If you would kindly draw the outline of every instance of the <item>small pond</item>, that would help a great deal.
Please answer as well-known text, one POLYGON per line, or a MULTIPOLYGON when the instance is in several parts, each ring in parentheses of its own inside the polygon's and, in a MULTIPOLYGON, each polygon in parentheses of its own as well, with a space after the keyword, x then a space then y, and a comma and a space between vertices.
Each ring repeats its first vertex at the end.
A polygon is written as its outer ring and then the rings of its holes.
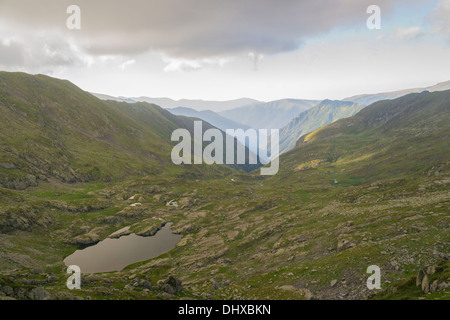
POLYGON ((159 256, 173 249, 183 236, 172 233, 171 228, 171 223, 167 224, 153 236, 147 237, 140 236, 133 234, 114 239, 108 238, 92 246, 76 251, 64 260, 65 266, 76 265, 80 267, 82 273, 95 273, 115 271, 119 271, 131 264, 151 259, 159 256))

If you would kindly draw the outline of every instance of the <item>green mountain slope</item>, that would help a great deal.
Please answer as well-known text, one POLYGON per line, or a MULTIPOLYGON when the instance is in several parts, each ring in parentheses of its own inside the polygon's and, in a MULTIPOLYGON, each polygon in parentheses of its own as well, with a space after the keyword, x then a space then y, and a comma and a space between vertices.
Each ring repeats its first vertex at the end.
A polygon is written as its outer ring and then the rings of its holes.
MULTIPOLYGON (((279 237, 277 249, 287 253, 284 257, 294 257, 294 263, 279 263, 277 269, 294 274, 292 282, 299 287, 309 283, 308 290, 324 299, 355 299, 375 297, 388 297, 394 299, 449 299, 448 283, 450 279, 440 275, 432 291, 423 290, 416 286, 416 276, 420 270, 449 259, 448 250, 450 239, 448 214, 450 206, 450 91, 443 92, 412 94, 395 100, 378 102, 362 110, 351 118, 343 119, 303 136, 298 142, 295 149, 281 156, 279 174, 269 179, 260 191, 263 199, 273 199, 278 196, 277 209, 268 211, 274 214, 282 211, 287 218, 279 218, 287 225, 283 230, 287 234, 279 237), (382 271, 382 290, 369 291, 366 286, 366 271, 369 265, 378 265, 382 271), (276 188, 283 192, 273 192, 276 188)), ((427 289, 438 278, 438 274, 431 276, 427 289)), ((266 218, 269 213, 261 212, 266 218)))
POLYGON ((294 119, 287 125, 280 130, 280 154, 288 151, 294 148, 298 139, 303 135, 340 119, 350 117, 360 111, 365 106, 350 102, 325 100, 313 108, 303 112, 294 119))
MULTIPOLYGON (((29 186, 34 186, 40 181, 57 180, 63 182, 108 181, 138 175, 151 175, 169 171, 180 172, 187 170, 198 172, 199 168, 193 166, 189 168, 174 167, 170 158, 172 148, 174 144, 170 140, 172 132, 178 128, 185 128, 193 132, 194 119, 176 116, 158 106, 145 103, 128 104, 123 102, 103 101, 80 89, 71 83, 41 75, 33 76, 25 74, 0 72, 0 185, 14 189, 23 189, 29 186)), ((223 168, 201 168, 205 173, 211 170, 227 170, 223 168)), ((207 123, 204 123, 203 130, 213 127, 207 123)))
POLYGON ((412 94, 395 100, 383 101, 374 104, 361 111, 353 117, 341 120, 304 136, 297 142, 297 148, 290 152, 283 158, 286 170, 301 170, 302 166, 306 168, 308 163, 314 163, 325 166, 336 166, 346 174, 336 174, 336 180, 341 176, 349 178, 353 176, 366 181, 384 178, 394 175, 400 175, 405 176, 443 164, 450 160, 450 146, 448 142, 450 135, 450 91, 443 92, 412 94))

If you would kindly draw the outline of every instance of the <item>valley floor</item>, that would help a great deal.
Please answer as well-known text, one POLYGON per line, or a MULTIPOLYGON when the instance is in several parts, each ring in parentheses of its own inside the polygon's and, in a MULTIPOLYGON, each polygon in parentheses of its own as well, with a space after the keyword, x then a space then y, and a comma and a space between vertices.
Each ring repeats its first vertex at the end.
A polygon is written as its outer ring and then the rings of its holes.
POLYGON ((146 177, 112 184, 107 183, 63 185, 50 182, 24 191, 0 190, 1 207, 0 224, 0 294, 1 298, 36 299, 44 298, 61 299, 179 299, 183 298, 216 299, 449 299, 448 278, 449 242, 450 178, 438 173, 418 176, 413 179, 394 178, 377 182, 351 180, 335 183, 331 176, 328 182, 307 183, 292 178, 280 185, 278 180, 245 174, 224 178, 177 178, 169 176, 146 177), (130 226, 130 232, 145 235, 153 235, 164 222, 173 222, 172 231, 184 235, 176 248, 159 257, 130 266, 119 272, 82 275, 82 290, 69 291, 66 286, 67 274, 63 260, 80 246, 96 243, 119 229, 130 226), (416 283, 416 276, 422 268, 435 265, 437 272, 428 279, 436 282, 434 292, 426 294, 416 283), (381 268, 381 290, 370 291, 365 284, 369 275, 365 272, 371 264, 381 268), (172 200, 177 201, 178 207, 166 205, 172 200))

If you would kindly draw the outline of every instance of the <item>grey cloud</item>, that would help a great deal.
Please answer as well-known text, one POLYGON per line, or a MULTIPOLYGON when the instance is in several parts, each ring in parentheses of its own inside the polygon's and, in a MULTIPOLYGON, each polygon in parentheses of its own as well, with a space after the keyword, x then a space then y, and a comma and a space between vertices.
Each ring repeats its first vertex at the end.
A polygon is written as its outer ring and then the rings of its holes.
POLYGON ((52 35, 42 36, 28 37, 19 40, 15 39, 13 41, 0 32, 0 66, 7 70, 22 70, 30 72, 39 72, 52 73, 56 72, 58 68, 62 68, 72 66, 80 66, 86 64, 83 60, 83 55, 78 52, 68 43, 64 37, 52 35))
POLYGON ((258 64, 261 59, 263 59, 264 56, 262 54, 258 54, 253 52, 250 52, 248 55, 248 56, 252 61, 253 63, 254 71, 258 71, 258 64))
POLYGON ((0 66, 6 67, 6 68, 10 67, 14 67, 21 66, 24 62, 23 52, 22 47, 18 44, 14 42, 11 42, 7 44, 2 41, 5 41, 0 38, 0 66))
MULTIPOLYGON (((329 31, 335 26, 350 25, 364 25, 367 18, 366 9, 374 1, 370 0, 286 0, 282 1, 266 0, 137 0, 120 1, 100 0, 40 0, 0 0, 0 21, 4 21, 15 32, 30 32, 26 30, 58 30, 75 39, 77 44, 89 53, 97 55, 108 54, 129 55, 154 50, 175 58, 198 59, 213 57, 225 57, 243 53, 256 52, 263 54, 275 54, 297 49, 306 37, 329 31), (80 6, 82 17, 81 30, 73 31, 66 30, 66 7, 75 3, 80 6)), ((391 11, 396 1, 390 0, 378 0, 377 3, 385 14, 391 11)))
POLYGON ((438 5, 435 11, 431 14, 430 19, 434 26, 434 33, 441 34, 447 37, 450 44, 450 0, 441 0, 438 5))

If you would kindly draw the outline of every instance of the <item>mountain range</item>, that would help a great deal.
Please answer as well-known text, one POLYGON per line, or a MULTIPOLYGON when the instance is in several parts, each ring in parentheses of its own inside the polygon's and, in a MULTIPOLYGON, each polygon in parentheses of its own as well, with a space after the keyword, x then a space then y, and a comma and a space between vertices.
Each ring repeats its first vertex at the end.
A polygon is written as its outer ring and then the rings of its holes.
POLYGON ((236 108, 261 102, 253 99, 246 98, 224 101, 193 100, 185 99, 178 100, 174 100, 169 98, 154 98, 142 96, 140 97, 116 97, 103 94, 95 93, 91 93, 102 100, 111 100, 134 103, 135 102, 145 102, 157 105, 163 108, 172 108, 182 107, 194 109, 198 111, 207 110, 212 110, 218 112, 236 108))
MULTIPOLYGON (((160 98, 140 97, 136 98, 116 97, 94 93, 94 95, 103 100, 111 100, 131 103, 141 101, 155 104, 167 109, 172 109, 174 113, 187 116, 192 116, 212 123, 223 130, 239 128, 245 129, 249 128, 262 129, 282 129, 285 134, 290 130, 284 127, 292 125, 291 121, 305 111, 320 104, 321 100, 285 99, 268 102, 263 102, 246 98, 227 101, 181 100, 174 100, 167 98, 160 98), (230 122, 225 119, 232 120, 230 122)), ((450 81, 446 81, 429 87, 421 88, 415 88, 389 92, 373 94, 362 94, 343 99, 344 102, 352 102, 359 105, 367 106, 377 101, 394 99, 412 93, 419 93, 425 91, 433 92, 438 91, 450 90, 450 81)), ((298 132, 294 132, 294 139, 298 138, 298 133, 304 133, 309 131, 297 130, 298 132)), ((329 123, 326 118, 319 120, 316 115, 316 121, 326 124, 329 123)), ((289 147, 283 147, 284 152, 293 146, 293 141, 289 141, 289 147)), ((314 125, 304 124, 305 127, 316 128, 314 125)), ((341 117, 337 116, 332 121, 338 120, 341 117)))
POLYGON ((190 108, 182 107, 178 107, 176 108, 168 108, 167 110, 173 114, 176 115, 190 117, 200 119, 209 123, 225 132, 228 129, 235 129, 233 130, 241 129, 246 130, 250 128, 250 126, 247 126, 229 119, 222 116, 217 113, 210 110, 200 111, 195 110, 190 108))
POLYGON ((366 106, 378 101, 385 100, 390 100, 404 96, 411 93, 419 93, 425 91, 433 92, 440 91, 450 90, 450 81, 445 81, 447 82, 442 82, 432 86, 423 88, 418 88, 408 89, 397 91, 389 92, 374 94, 364 94, 351 97, 343 99, 346 101, 351 101, 359 104, 366 105, 366 106))
POLYGON ((318 104, 321 101, 313 100, 284 99, 282 100, 274 101, 266 103, 258 103, 237 108, 218 113, 222 116, 250 127, 257 129, 280 129, 300 113, 318 104))
MULTIPOLYGON (((245 131, 250 128, 250 127, 221 116, 213 111, 208 110, 202 111, 198 111, 190 108, 182 107, 178 107, 176 108, 167 108, 168 111, 175 115, 184 116, 198 119, 204 121, 225 132, 229 129, 236 130, 241 129, 245 131)), ((249 148, 252 153, 257 154, 259 151, 258 147, 253 147, 249 145, 248 141, 245 141, 245 136, 237 136, 238 141, 242 144, 249 148)))

